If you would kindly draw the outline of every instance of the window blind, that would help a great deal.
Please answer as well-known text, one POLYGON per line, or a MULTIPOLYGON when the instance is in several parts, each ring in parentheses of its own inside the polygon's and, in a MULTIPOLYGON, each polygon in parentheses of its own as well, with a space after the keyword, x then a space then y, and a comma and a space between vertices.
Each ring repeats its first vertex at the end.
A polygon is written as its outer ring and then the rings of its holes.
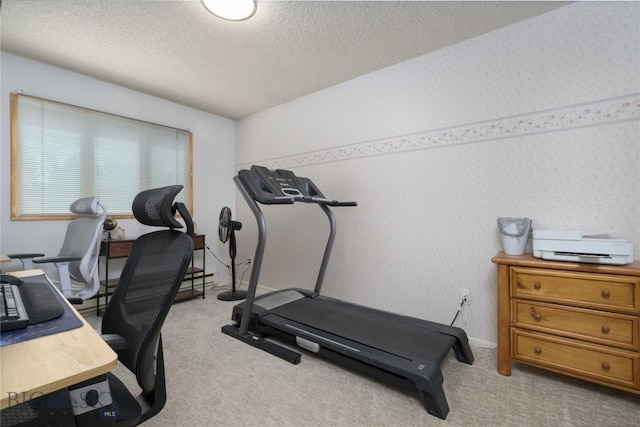
POLYGON ((132 215, 131 205, 135 195, 144 190, 169 185, 180 184, 184 187, 175 200, 184 202, 191 211, 191 154, 192 138, 190 132, 20 94, 12 94, 12 169, 12 219, 26 219, 69 216, 69 204, 80 197, 99 196, 109 215, 124 217, 132 215))

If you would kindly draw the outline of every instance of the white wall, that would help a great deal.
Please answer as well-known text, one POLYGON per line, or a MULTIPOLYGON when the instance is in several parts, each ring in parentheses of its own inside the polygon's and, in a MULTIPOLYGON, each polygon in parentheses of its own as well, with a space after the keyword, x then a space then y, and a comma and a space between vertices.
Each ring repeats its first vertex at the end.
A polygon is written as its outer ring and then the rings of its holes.
MULTIPOLYGON (((337 209, 338 234, 323 293, 370 306, 445 323, 451 322, 460 300, 459 288, 470 288, 472 302, 457 322, 472 338, 490 343, 496 342, 496 273, 490 258, 502 248, 495 221, 498 216, 526 216, 534 219, 534 227, 610 230, 635 242, 636 257, 640 257, 640 146, 639 3, 613 2, 572 4, 541 16, 353 80, 241 120, 237 124, 237 169, 257 164, 294 170, 298 175, 311 178, 328 198, 359 201, 358 207, 337 209)), ((263 207, 268 225, 267 250, 259 284, 272 288, 313 287, 327 227, 321 212, 311 206, 263 207)), ((240 259, 255 249, 255 220, 241 200, 236 217, 245 224, 237 235, 240 259)))
MULTIPOLYGON (((32 252, 37 251, 53 256, 58 253, 68 221, 10 221, 10 162, 9 101, 11 92, 22 91, 26 94, 165 125, 190 130, 193 134, 193 166, 194 208, 192 214, 197 224, 197 231, 207 235, 207 243, 217 255, 226 258, 227 249, 219 243, 217 228, 219 211, 225 205, 234 206, 235 194, 232 182, 235 154, 235 122, 231 120, 173 103, 138 92, 14 55, 2 52, 0 57, 2 74, 0 113, 2 126, 0 148, 1 203, 0 216, 0 248, 3 253, 32 252)), ((136 237, 151 228, 140 225, 134 219, 118 221, 125 230, 127 237, 136 237)), ((209 255, 207 259, 208 270, 219 270, 221 280, 226 280, 229 274, 209 255)), ((20 263, 16 261, 2 265, 3 270, 20 269, 20 263)), ((44 265, 43 269, 53 277, 58 277, 55 267, 44 265)), ((119 264, 118 260, 112 264, 117 268, 119 264)))

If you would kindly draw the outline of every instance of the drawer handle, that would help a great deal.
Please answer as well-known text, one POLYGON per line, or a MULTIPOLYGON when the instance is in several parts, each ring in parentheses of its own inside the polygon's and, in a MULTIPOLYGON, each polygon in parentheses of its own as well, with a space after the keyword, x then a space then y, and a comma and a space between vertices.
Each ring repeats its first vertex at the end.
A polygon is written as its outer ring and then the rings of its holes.
POLYGON ((540 282, 536 282, 534 283, 534 287, 536 290, 540 290, 541 288, 541 284, 540 282))
POLYGON ((534 350, 535 354, 540 355, 542 351, 543 350, 539 347, 535 347, 534 350))
POLYGON ((603 362, 601 365, 602 369, 606 371, 608 371, 610 369, 610 365, 606 362, 603 362))
POLYGON ((607 326, 605 325, 601 327, 601 329, 602 333, 607 334, 610 332, 610 328, 607 326))
POLYGON ((535 321, 539 321, 543 318, 542 317, 538 312, 537 313, 534 307, 530 307, 530 314, 534 319, 535 321))
POLYGON ((611 294, 612 293, 608 290, 604 289, 605 290, 602 290, 601 294, 603 298, 609 298, 611 294))

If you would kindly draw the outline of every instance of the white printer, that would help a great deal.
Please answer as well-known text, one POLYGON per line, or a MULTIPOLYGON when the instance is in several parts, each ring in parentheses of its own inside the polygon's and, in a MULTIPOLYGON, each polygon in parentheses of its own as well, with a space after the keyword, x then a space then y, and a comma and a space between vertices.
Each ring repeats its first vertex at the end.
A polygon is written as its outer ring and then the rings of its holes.
POLYGON ((532 239, 533 256, 540 258, 550 260, 605 264, 622 265, 634 262, 634 252, 633 243, 629 240, 604 237, 600 234, 589 234, 574 230, 544 230, 533 230, 532 239))

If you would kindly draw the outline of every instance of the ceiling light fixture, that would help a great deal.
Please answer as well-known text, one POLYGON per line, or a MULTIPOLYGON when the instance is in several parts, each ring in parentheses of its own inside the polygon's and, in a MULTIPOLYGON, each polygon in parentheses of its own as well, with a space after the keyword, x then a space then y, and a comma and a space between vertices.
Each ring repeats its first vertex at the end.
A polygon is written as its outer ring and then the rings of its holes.
POLYGON ((255 13, 257 7, 256 5, 256 1, 252 0, 202 0, 202 3, 208 11, 221 18, 226 20, 237 21, 248 19, 255 13))

